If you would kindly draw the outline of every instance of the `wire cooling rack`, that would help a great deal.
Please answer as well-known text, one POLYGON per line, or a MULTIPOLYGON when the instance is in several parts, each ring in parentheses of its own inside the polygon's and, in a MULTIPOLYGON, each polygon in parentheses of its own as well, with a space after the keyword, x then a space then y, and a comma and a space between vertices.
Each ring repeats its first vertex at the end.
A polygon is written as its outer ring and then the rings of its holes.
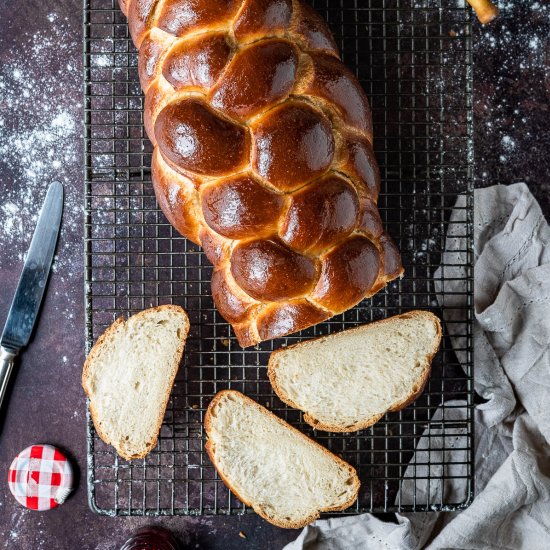
MULTIPOLYGON (((85 207, 87 349, 116 317, 165 303, 178 303, 188 311, 192 325, 182 365, 166 413, 157 447, 144 459, 125 462, 100 440, 88 418, 88 485, 90 505, 97 513, 119 515, 231 514, 248 511, 229 491, 217 475, 204 450, 203 416, 214 393, 228 387, 242 391, 323 444, 356 467, 362 483, 359 500, 346 512, 452 510, 467 506, 473 495, 473 407, 471 322, 453 328, 464 361, 461 368, 446 331, 442 346, 433 364, 433 374, 422 396, 402 412, 389 414, 371 428, 350 435, 316 432, 302 422, 300 413, 283 405, 273 394, 265 372, 270 351, 284 345, 421 307, 441 315, 434 287, 434 272, 441 263, 451 210, 459 193, 467 194, 464 233, 465 251, 471 260, 472 222, 472 74, 470 13, 463 0, 315 0, 314 5, 329 22, 347 65, 355 70, 370 99, 374 118, 376 156, 381 166, 383 185, 379 205, 387 229, 401 248, 406 276, 354 309, 298 334, 242 351, 229 328, 213 307, 209 282, 212 269, 200 249, 175 233, 157 207, 150 179, 151 146, 144 133, 142 121, 143 99, 137 77, 137 55, 129 37, 126 21, 115 0, 84 0, 84 31, 86 150, 85 207), (450 482, 458 482, 460 491, 453 489, 450 482), (424 449, 412 458, 417 445, 424 449)), ((463 269, 464 296, 459 296, 466 318, 471 319, 471 262, 463 269)))

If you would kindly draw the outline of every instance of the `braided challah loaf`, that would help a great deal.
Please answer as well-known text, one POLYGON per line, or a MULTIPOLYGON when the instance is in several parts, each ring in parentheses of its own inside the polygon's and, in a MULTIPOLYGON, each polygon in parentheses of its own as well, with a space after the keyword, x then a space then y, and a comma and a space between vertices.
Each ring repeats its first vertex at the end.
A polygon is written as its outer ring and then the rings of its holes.
POLYGON ((342 64, 333 37, 321 17, 301 0, 120 0, 135 45, 139 48, 139 77, 146 96, 144 118, 147 133, 154 146, 152 173, 156 197, 166 216, 179 232, 202 247, 214 266, 211 294, 221 315, 231 323, 242 347, 301 330, 347 310, 403 273, 399 252, 382 227, 376 204, 380 185, 379 172, 373 155, 371 114, 367 99, 355 76, 342 64))

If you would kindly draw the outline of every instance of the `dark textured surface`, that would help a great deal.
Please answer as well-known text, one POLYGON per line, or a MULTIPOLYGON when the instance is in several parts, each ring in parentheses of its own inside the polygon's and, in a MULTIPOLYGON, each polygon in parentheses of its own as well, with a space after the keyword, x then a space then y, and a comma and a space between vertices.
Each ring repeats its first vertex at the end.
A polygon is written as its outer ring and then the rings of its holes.
MULTIPOLYGON (((281 548, 298 533, 275 528, 253 515, 244 517, 172 518, 149 520, 97 517, 87 508, 85 483, 81 480, 75 493, 61 508, 47 513, 36 513, 21 508, 9 493, 5 479, 8 466, 17 452, 32 443, 47 442, 60 446, 76 463, 82 476, 85 472, 85 421, 84 396, 80 386, 80 374, 84 356, 84 340, 82 216, 76 205, 82 204, 81 128, 77 127, 71 135, 77 143, 75 153, 60 167, 44 173, 48 178, 59 177, 65 183, 68 203, 58 254, 58 268, 52 275, 38 329, 18 368, 6 412, 2 412, 0 439, 0 547, 14 549, 85 549, 116 550, 134 529, 145 524, 161 524, 178 532, 189 548, 281 548), (246 532, 247 539, 239 538, 239 531, 246 532)), ((480 185, 526 181, 542 204, 546 215, 550 214, 549 182, 550 113, 550 10, 545 2, 527 3, 504 0, 501 17, 485 29, 475 24, 475 129, 476 181, 480 185)), ((81 2, 15 0, 0 5, 0 83, 14 84, 6 75, 6 67, 32 57, 27 49, 36 37, 51 38, 37 54, 42 57, 45 82, 49 71, 56 71, 56 85, 47 89, 53 105, 63 104, 80 125, 81 96, 81 2), (69 44, 55 66, 50 62, 52 49, 69 44), (65 73, 60 63, 71 64, 65 73)), ((21 266, 18 256, 29 244, 24 234, 6 237, 0 228, 3 246, 0 252, 0 321, 4 320, 21 266)), ((5 89, 0 86, 0 143, 5 144, 18 119, 35 107, 35 94, 45 94, 39 79, 29 98, 20 100, 15 107, 5 100, 5 89)), ((15 187, 25 185, 25 167, 0 157, 0 196, 3 204, 8 193, 12 202, 19 196, 15 187)), ((44 193, 39 189, 34 198, 38 207, 44 193)))

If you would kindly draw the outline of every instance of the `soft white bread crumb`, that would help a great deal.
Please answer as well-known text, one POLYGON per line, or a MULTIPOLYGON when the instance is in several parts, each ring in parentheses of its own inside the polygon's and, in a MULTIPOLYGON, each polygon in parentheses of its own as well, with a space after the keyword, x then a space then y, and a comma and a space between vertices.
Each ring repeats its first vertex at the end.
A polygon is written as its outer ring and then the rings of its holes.
POLYGON ((341 510, 348 507, 356 500, 360 484, 354 468, 274 415, 266 409, 237 391, 222 391, 215 396, 208 409, 205 419, 205 426, 208 436, 206 448, 213 463, 228 487, 246 504, 253 507, 256 512, 270 522, 281 527, 294 528, 302 527, 319 517, 319 511, 341 510))
POLYGON ((98 340, 90 352, 83 369, 82 385, 90 400, 90 410, 97 433, 105 442, 114 446, 120 456, 129 460, 143 457, 155 446, 169 397, 182 355, 189 328, 189 320, 184 310, 178 306, 167 305, 145 310, 131 317, 126 321, 122 318, 117 319, 98 340))
POLYGON ((429 312, 413 311, 408 313, 278 350, 272 353, 269 362, 268 373, 275 392, 286 403, 305 412, 304 419, 315 428, 327 431, 354 431, 370 426, 380 419, 386 412, 398 410, 413 401, 422 391, 429 376, 431 361, 441 342, 441 329, 439 319, 429 312))

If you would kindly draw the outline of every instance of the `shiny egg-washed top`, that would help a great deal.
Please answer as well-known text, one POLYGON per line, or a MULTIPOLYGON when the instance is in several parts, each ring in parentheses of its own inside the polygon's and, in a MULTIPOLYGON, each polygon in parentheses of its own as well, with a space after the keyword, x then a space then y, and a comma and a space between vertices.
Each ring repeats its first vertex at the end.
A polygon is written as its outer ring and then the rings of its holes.
POLYGON ((379 173, 372 149, 372 123, 368 101, 354 74, 343 65, 331 34, 322 18, 301 0, 120 0, 134 43, 139 49, 139 77, 146 96, 144 118, 147 133, 154 146, 152 173, 156 197, 166 216, 180 233, 202 246, 213 265, 212 292, 217 309, 233 327, 242 347, 307 328, 349 308, 376 292, 403 272, 398 250, 383 229, 376 204, 380 186, 379 173))

